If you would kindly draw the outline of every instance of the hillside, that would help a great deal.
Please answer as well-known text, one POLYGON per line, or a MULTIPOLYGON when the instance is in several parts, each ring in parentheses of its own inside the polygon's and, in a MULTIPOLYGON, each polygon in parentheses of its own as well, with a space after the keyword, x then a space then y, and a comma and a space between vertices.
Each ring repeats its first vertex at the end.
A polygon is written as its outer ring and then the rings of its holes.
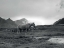
POLYGON ((28 24, 29 24, 27 19, 23 18, 19 20, 14 21, 9 18, 8 19, 4 19, 0 17, 0 28, 16 28, 20 25, 21 26, 28 24))
POLYGON ((6 20, 0 17, 0 28, 16 28, 17 26, 14 21, 13 22, 10 18, 6 20))
POLYGON ((14 21, 9 18, 5 21, 7 21, 8 27, 15 28, 17 27, 17 25, 14 21))
POLYGON ((55 25, 64 25, 64 18, 60 19, 53 24, 55 25))

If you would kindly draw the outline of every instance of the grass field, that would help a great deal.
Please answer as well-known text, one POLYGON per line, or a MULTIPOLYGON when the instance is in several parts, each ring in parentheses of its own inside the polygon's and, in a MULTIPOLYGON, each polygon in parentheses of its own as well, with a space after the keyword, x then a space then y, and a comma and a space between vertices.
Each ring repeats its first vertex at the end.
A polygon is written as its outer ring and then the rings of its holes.
POLYGON ((22 32, 18 33, 18 34, 14 32, 10 32, 0 31, 0 48, 64 48, 64 44, 60 44, 52 43, 48 41, 50 38, 64 38, 64 27, 62 26, 58 27, 50 27, 44 30, 35 30, 27 32, 22 32), (37 37, 37 38, 36 39, 36 37, 37 37))

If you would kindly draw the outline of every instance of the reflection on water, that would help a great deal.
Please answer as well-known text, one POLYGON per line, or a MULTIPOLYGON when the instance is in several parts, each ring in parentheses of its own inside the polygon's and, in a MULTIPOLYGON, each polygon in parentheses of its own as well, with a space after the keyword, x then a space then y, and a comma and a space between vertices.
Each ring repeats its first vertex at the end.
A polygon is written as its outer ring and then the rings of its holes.
POLYGON ((64 44, 64 38, 50 38, 48 41, 52 43, 55 43, 64 44))

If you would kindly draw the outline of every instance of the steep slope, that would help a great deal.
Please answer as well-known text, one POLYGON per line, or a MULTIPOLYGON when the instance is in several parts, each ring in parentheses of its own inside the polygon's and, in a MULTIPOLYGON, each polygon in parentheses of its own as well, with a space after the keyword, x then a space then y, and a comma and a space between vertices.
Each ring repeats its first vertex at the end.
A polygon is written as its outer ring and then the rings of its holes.
POLYGON ((14 21, 13 22, 10 18, 6 20, 0 17, 0 28, 16 28, 17 26, 14 21))
POLYGON ((0 28, 2 28, 6 26, 7 21, 4 19, 0 17, 0 28))
POLYGON ((27 24, 28 24, 28 20, 24 18, 23 18, 19 20, 16 20, 15 23, 19 26, 20 25, 21 26, 27 24))
POLYGON ((16 25, 15 22, 10 19, 9 17, 6 21, 7 21, 8 26, 6 27, 15 28, 17 27, 17 23, 16 25))
POLYGON ((64 18, 60 19, 53 24, 55 25, 64 25, 64 18))

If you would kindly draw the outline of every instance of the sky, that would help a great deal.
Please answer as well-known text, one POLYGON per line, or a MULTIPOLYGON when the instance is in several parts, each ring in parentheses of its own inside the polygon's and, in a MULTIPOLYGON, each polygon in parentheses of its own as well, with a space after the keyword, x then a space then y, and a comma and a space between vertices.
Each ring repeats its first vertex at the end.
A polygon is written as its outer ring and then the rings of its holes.
POLYGON ((15 21, 16 20, 20 19, 25 18, 31 22, 33 22, 37 25, 47 25, 52 24, 56 21, 64 17, 64 1, 62 0, 0 0, 0 17, 5 18, 5 19, 10 18, 15 21))

